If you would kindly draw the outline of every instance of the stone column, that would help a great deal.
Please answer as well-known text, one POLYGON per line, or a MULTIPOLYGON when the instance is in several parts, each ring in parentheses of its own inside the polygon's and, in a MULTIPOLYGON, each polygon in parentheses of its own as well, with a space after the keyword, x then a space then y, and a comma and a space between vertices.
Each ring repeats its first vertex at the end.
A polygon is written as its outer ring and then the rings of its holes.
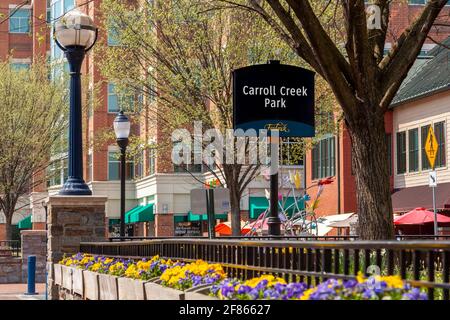
POLYGON ((174 236, 174 220, 173 213, 156 213, 155 216, 155 236, 158 237, 165 237, 174 236))
POLYGON ((21 241, 22 263, 22 282, 26 282, 28 274, 28 266, 27 264, 29 255, 33 255, 36 256, 36 282, 40 283, 45 282, 46 276, 46 266, 47 244, 47 232, 44 230, 22 230, 21 233, 21 241))
MULTIPOLYGON (((47 261, 49 267, 61 260, 65 254, 70 255, 79 252, 81 242, 98 241, 105 241, 106 224, 105 221, 106 210, 105 209, 107 197, 103 196, 51 196, 47 199, 48 213, 47 221, 48 225, 48 250, 47 261)), ((51 299, 57 299, 58 295, 57 289, 53 282, 53 270, 49 268, 48 286, 51 299)))

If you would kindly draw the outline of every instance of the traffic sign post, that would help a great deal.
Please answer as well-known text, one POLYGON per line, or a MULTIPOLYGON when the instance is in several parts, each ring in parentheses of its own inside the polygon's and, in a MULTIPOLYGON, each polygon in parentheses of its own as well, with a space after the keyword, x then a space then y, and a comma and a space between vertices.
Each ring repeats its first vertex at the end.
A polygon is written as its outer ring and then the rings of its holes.
POLYGON ((436 199, 435 190, 437 186, 437 177, 435 169, 435 162, 439 146, 435 135, 432 127, 430 124, 430 128, 426 140, 425 147, 425 151, 430 165, 432 169, 430 173, 429 180, 429 185, 432 189, 433 200, 434 220, 434 235, 437 236, 438 234, 437 212, 436 205, 436 199))

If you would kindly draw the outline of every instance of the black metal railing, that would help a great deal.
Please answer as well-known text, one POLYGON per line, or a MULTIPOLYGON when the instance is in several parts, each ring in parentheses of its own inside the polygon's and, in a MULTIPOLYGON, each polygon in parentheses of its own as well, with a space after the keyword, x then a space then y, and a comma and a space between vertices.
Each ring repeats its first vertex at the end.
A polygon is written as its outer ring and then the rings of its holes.
POLYGON ((271 273, 291 281, 304 281, 309 284, 317 284, 329 278, 337 278, 346 279, 355 278, 359 271, 368 276, 370 270, 374 270, 383 275, 398 275, 413 285, 427 288, 428 298, 450 300, 450 241, 343 241, 305 241, 275 240, 221 239, 210 240, 206 239, 169 238, 131 242, 127 241, 119 242, 81 243, 81 252, 108 256, 132 258, 134 259, 158 255, 162 257, 187 261, 202 259, 209 262, 222 264, 229 276, 247 279, 265 273, 271 273))
MULTIPOLYGON (((239 240, 290 240, 301 241, 299 240, 308 241, 326 241, 351 240, 355 240, 359 238, 356 236, 317 236, 306 236, 222 236, 214 238, 216 239, 239 240)), ((126 241, 158 240, 161 239, 173 239, 178 240, 187 239, 202 239, 206 240, 210 239, 206 236, 199 236, 181 237, 177 236, 169 237, 155 237, 133 236, 127 237, 111 237, 107 239, 111 242, 126 241)))
POLYGON ((21 253, 21 245, 19 240, 0 240, 0 256, 10 256, 19 257, 21 253))

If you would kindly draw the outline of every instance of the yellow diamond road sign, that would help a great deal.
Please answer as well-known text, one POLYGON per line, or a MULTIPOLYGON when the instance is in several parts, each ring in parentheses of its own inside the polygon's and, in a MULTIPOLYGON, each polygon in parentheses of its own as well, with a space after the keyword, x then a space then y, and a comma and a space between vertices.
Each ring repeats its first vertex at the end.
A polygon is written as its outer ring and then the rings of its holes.
POLYGON ((434 168, 437 153, 438 149, 438 143, 432 127, 430 126, 426 140, 425 147, 426 154, 430 164, 431 168, 434 168))

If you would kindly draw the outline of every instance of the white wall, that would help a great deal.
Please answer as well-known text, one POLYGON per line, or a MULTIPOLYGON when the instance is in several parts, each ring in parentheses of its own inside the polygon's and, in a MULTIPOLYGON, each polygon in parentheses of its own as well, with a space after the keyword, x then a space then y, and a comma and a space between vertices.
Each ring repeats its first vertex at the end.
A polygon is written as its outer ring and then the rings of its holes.
MULTIPOLYGON (((441 168, 436 168, 438 183, 450 182, 450 171, 449 167, 450 153, 449 143, 450 139, 450 132, 449 128, 450 118, 450 91, 446 91, 438 94, 402 105, 394 108, 393 117, 394 141, 394 188, 402 188, 423 185, 428 185, 429 170, 421 170, 421 164, 422 158, 421 150, 419 150, 419 171, 402 174, 397 174, 397 149, 396 132, 419 128, 419 146, 422 147, 420 128, 425 125, 445 121, 446 141, 446 166, 441 168)), ((409 155, 407 151, 407 165, 409 162, 409 155)), ((406 144, 408 147, 408 134, 406 134, 407 138, 406 144)))

